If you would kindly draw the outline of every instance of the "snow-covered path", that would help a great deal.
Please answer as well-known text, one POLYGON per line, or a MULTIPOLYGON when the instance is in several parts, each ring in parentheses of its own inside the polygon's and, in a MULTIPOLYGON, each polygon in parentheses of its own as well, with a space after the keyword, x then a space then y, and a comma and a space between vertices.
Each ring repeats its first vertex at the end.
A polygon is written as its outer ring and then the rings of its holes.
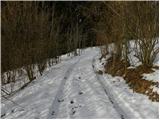
MULTIPOLYGON (((3 118, 34 118, 51 118, 49 119, 56 118, 89 118, 87 119, 94 118, 113 118, 111 119, 118 118, 141 118, 140 114, 137 113, 139 117, 132 115, 128 116, 126 111, 124 111, 121 108, 110 93, 109 88, 107 89, 105 85, 101 81, 103 80, 102 76, 95 73, 93 66, 94 61, 95 57, 99 55, 99 48, 89 48, 84 50, 80 57, 79 56, 69 59, 62 60, 62 62, 54 66, 48 71, 45 72, 44 75, 38 78, 30 84, 24 89, 20 91, 16 94, 8 98, 19 104, 17 105, 9 101, 5 101, 2 105, 2 114, 5 114, 3 118)), ((136 112, 131 112, 134 113, 136 112)))
POLYGON ((33 82, 26 88, 10 98, 10 99, 19 104, 19 106, 7 101, 2 105, 2 113, 6 114, 3 118, 121 118, 120 114, 116 110, 111 102, 105 93, 105 92, 101 85, 97 80, 96 74, 94 72, 92 66, 92 62, 95 55, 99 52, 98 48, 93 48, 91 49, 87 49, 83 51, 82 55, 69 60, 66 60, 61 63, 54 66, 51 70, 47 71, 44 75, 33 82))
POLYGON ((79 58, 75 63, 71 65, 71 66, 67 71, 62 81, 55 98, 49 112, 48 118, 121 118, 121 116, 116 110, 108 97, 105 92, 103 88, 99 82, 98 83, 96 75, 94 72, 92 66, 92 61, 95 55, 95 52, 94 52, 89 51, 92 53, 82 54, 79 58))

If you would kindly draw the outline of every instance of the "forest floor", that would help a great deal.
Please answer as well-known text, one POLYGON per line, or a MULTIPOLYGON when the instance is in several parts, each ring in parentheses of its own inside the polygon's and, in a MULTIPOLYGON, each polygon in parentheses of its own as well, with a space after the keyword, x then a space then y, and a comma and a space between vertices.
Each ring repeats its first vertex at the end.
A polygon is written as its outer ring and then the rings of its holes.
POLYGON ((154 102, 148 99, 149 98, 145 95, 133 92, 128 86, 125 82, 122 77, 113 77, 108 74, 98 74, 97 70, 104 67, 103 60, 101 62, 99 59, 101 55, 100 53, 100 49, 96 47, 88 48, 82 51, 82 54, 71 59, 66 59, 55 65, 49 70, 44 72, 43 76, 39 77, 22 90, 13 95, 8 97, 9 100, 2 100, 1 109, 1 117, 4 118, 25 119, 23 118, 34 119, 43 118, 47 119, 58 118, 84 118, 88 119, 93 118, 117 118, 121 119, 126 118, 159 118, 159 102, 154 102))

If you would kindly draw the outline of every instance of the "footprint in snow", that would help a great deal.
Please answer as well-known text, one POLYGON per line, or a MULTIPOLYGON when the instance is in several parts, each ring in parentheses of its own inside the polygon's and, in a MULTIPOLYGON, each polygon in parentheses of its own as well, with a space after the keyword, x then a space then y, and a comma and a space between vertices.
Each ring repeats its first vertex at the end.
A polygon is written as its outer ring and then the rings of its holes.
POLYGON ((63 99, 58 99, 58 102, 63 102, 65 100, 63 99))
POLYGON ((3 113, 5 114, 1 114, 1 118, 2 118, 7 114, 3 113))
POLYGON ((14 113, 15 111, 15 109, 12 109, 11 112, 14 113))
POLYGON ((71 111, 71 115, 74 115, 76 112, 78 108, 82 107, 83 106, 80 105, 72 107, 71 111))
MULTIPOLYGON (((71 115, 74 115, 76 112, 77 111, 74 109, 78 107, 72 107, 71 110, 71 115)), ((70 104, 73 104, 75 102, 72 100, 71 99, 70 104)))
POLYGON ((53 110, 51 114, 54 115, 55 115, 55 112, 53 110))
POLYGON ((71 110, 71 115, 74 115, 76 112, 76 108, 79 108, 77 107, 73 107, 71 110))
POLYGON ((77 112, 75 111, 76 110, 72 111, 71 115, 73 115, 77 112))
POLYGON ((82 95, 84 93, 81 91, 80 90, 79 95, 82 95))
POLYGON ((72 100, 69 102, 72 104, 75 102, 72 100))

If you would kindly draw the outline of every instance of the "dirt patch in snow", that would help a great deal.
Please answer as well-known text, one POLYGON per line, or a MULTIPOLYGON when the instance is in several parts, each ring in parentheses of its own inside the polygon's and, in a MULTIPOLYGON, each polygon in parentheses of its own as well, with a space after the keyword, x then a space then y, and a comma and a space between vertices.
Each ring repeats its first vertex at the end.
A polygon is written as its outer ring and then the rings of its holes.
POLYGON ((103 71, 102 70, 98 70, 97 73, 102 75, 103 73, 103 71))
POLYGON ((150 73, 154 72, 151 67, 150 69, 148 66, 148 68, 145 66, 140 66, 136 68, 127 69, 126 74, 123 76, 130 88, 133 89, 134 92, 141 93, 146 95, 150 97, 148 98, 153 101, 159 102, 159 94, 156 92, 154 92, 152 87, 151 86, 159 87, 159 83, 157 82, 149 81, 141 78, 143 77, 142 74, 145 73, 150 73))
POLYGON ((105 73, 108 73, 112 75, 113 76, 122 76, 125 72, 125 68, 128 67, 129 67, 129 63, 127 62, 124 61, 126 60, 119 60, 119 58, 113 57, 113 56, 109 58, 106 63, 104 67, 105 67, 105 73))
POLYGON ((148 96, 150 100, 157 102, 159 102, 159 93, 153 90, 153 86, 154 87, 158 88, 159 87, 159 83, 158 82, 150 81, 143 79, 143 74, 146 73, 150 73, 154 72, 153 68, 155 69, 159 69, 159 67, 157 66, 152 67, 148 67, 143 65, 141 65, 135 68, 127 68, 130 66, 128 62, 125 62, 125 60, 119 60, 118 58, 110 57, 107 61, 104 67, 105 67, 105 73, 111 74, 113 76, 122 76, 130 88, 135 92, 146 95, 148 96))

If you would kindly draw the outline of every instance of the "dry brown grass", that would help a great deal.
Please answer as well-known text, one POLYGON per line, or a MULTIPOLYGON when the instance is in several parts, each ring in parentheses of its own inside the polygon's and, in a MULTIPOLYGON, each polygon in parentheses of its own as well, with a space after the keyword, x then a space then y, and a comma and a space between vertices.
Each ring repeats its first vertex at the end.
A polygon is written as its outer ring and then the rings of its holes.
POLYGON ((145 73, 150 73, 155 72, 151 68, 158 69, 160 68, 157 66, 152 67, 148 67, 143 65, 141 65, 134 69, 134 68, 129 69, 127 68, 126 70, 126 67, 129 67, 129 63, 127 63, 123 60, 115 59, 114 60, 112 56, 109 60, 108 58, 106 65, 105 63, 105 72, 110 74, 114 76, 122 76, 130 88, 135 92, 147 95, 148 96, 150 100, 158 102, 159 100, 159 94, 155 92, 154 93, 152 88, 151 90, 151 86, 154 86, 159 87, 159 83, 157 82, 150 81, 143 79, 142 78, 142 74, 145 73))
POLYGON ((125 72, 125 66, 127 66, 128 68, 129 64, 128 61, 126 64, 125 60, 120 60, 117 58, 113 59, 115 58, 112 57, 108 59, 106 64, 105 65, 105 72, 113 75, 114 76, 122 76, 125 72))
POLYGON ((100 70, 98 70, 97 73, 102 75, 104 73, 100 70))

